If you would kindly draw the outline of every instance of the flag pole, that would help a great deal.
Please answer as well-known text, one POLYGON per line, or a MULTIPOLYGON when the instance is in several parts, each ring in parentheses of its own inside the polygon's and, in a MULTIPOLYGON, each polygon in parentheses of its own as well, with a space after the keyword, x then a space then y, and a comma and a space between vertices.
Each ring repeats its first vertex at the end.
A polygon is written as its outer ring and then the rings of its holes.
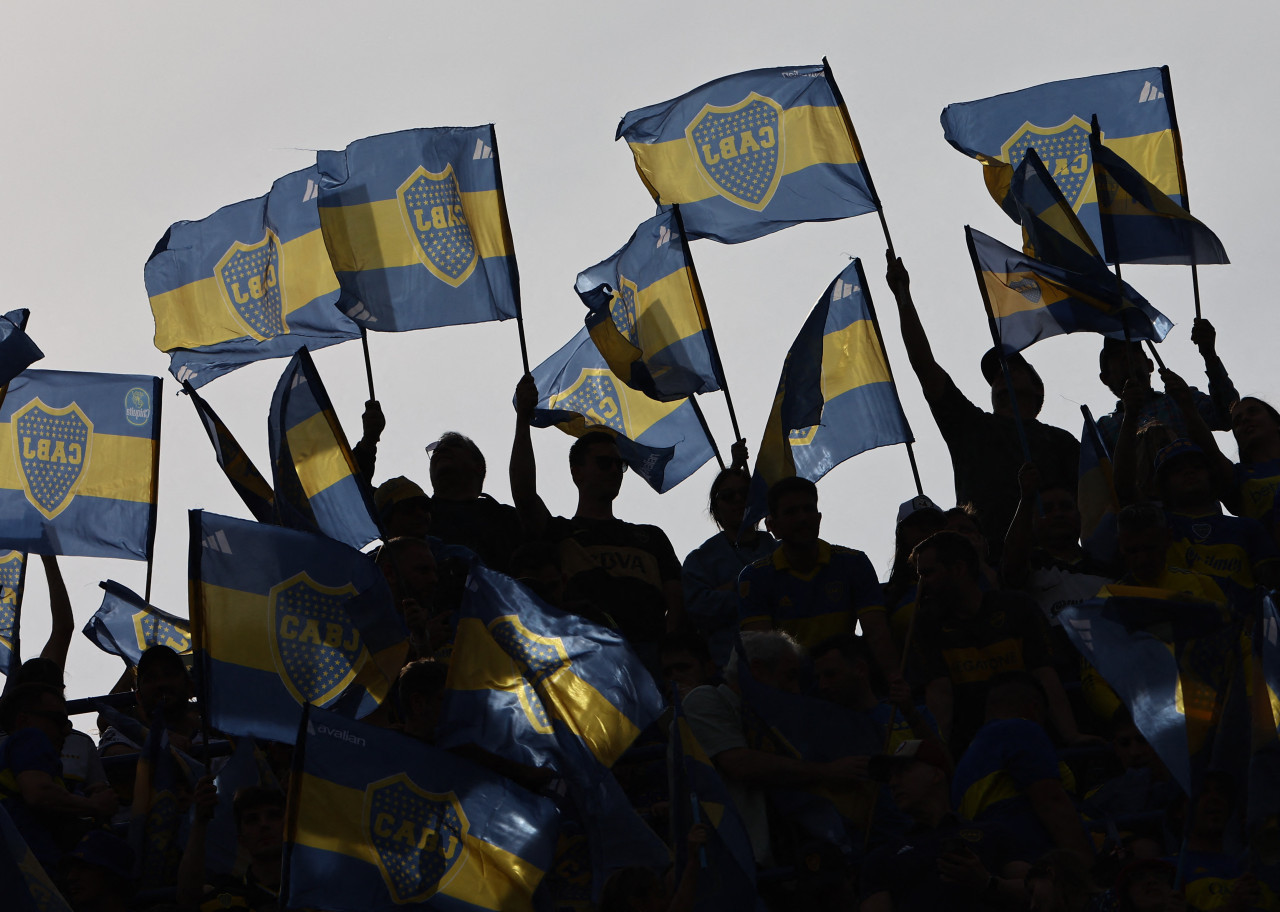
POLYGON ((376 400, 372 370, 370 352, 366 328, 362 324, 360 327, 360 338, 361 338, 369 396, 369 400, 376 400))
MULTIPOLYGON (((883 340, 882 333, 871 296, 870 289, 863 271, 860 258, 852 257, 856 270, 876 338, 895 396, 898 396, 896 383, 883 340)), ((910 439, 904 443, 918 496, 923 496, 923 490, 913 447, 914 440, 910 439)))
POLYGON ((490 145, 494 162, 494 174, 497 191, 501 202, 503 240, 508 256, 512 291, 522 363, 525 375, 530 373, 529 361, 523 319, 518 269, 515 256, 514 243, 506 213, 505 199, 498 146, 495 128, 490 124, 490 145))
POLYGON ((875 188, 874 183, 845 102, 836 82, 828 61, 824 55, 822 62, 825 76, 831 88, 857 158, 862 170, 870 196, 876 208, 890 257, 896 256, 881 202, 875 188))
MULTIPOLYGON (((695 266, 689 246, 679 205, 675 204, 672 209, 678 230, 683 254, 688 266, 691 288, 706 336, 714 374, 724 394, 735 442, 744 439, 741 434, 733 404, 729 386, 725 377, 721 359, 695 266)), ((723 469, 724 464, 717 451, 717 457, 723 469)), ((713 450, 715 445, 712 440, 713 450)))
POLYGON ((201 734, 204 747, 203 761, 208 768, 208 756, 211 731, 209 716, 209 690, 207 676, 207 643, 201 561, 204 547, 203 537, 202 510, 194 509, 189 511, 189 544, 190 612, 192 648, 194 660, 195 680, 199 709, 201 734))
MULTIPOLYGON (((1178 127, 1169 67, 1167 65, 1161 67, 1167 111, 1170 119, 1170 128, 1173 140, 1179 187, 1182 199, 1182 208, 1190 213, 1189 201, 1180 132, 1178 127)), ((1196 320, 1202 318, 1198 278, 1197 265, 1192 261, 1191 270, 1195 315, 1196 320)))
POLYGON ((162 437, 161 426, 163 390, 164 383, 163 378, 157 378, 156 394, 152 406, 156 431, 151 470, 150 511, 149 532, 147 546, 147 563, 144 592, 144 600, 150 604, 153 577, 154 555, 154 543, 156 531, 158 511, 158 481, 160 465, 160 448, 162 437))
POLYGON ((693 410, 710 444, 721 471, 725 470, 726 465, 716 443, 707 423, 704 415, 697 402, 696 396, 690 395, 687 399, 693 410))

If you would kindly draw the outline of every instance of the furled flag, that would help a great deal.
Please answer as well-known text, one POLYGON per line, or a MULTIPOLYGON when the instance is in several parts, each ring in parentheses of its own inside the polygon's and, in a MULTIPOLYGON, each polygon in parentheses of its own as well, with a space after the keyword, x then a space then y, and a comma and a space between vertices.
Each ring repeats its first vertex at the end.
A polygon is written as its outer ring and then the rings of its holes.
POLYGON ((18 659, 18 636, 26 567, 26 555, 19 551, 10 551, 0 557, 0 672, 7 676, 18 659))
POLYGON ((359 723, 313 708, 298 740, 287 822, 282 906, 322 908, 339 912, 389 912, 409 905, 461 912, 532 912, 534 891, 551 864, 556 843, 557 813, 552 800, 523 790, 502 777, 400 733, 359 723))
POLYGON ((147 560, 154 540, 159 451, 161 379, 152 376, 27 370, 12 381, 0 411, 0 539, 0 546, 40 554, 55 554, 147 560))
POLYGON ((1095 129, 1090 138, 1103 242, 1107 262, 1176 265, 1228 264, 1229 260, 1221 242, 1213 232, 1149 180, 1122 156, 1102 142, 1100 130, 1095 129))
POLYGON ((1066 333, 1093 332, 1117 339, 1162 341, 1173 324, 1126 283, 1119 282, 1099 260, 1098 269, 1084 274, 1031 258, 966 225, 966 237, 982 295, 1006 353, 1018 352, 1042 339, 1066 333))
POLYGON ((1168 68, 1159 67, 1060 81, 974 101, 949 105, 940 114, 946 140, 958 150, 982 162, 988 191, 1012 219, 1018 217, 1009 193, 1013 169, 1020 164, 1027 148, 1035 148, 1098 249, 1102 244, 1096 198, 1091 177, 1090 120, 1095 113, 1107 125, 1106 144, 1134 165, 1162 191, 1180 202, 1185 196, 1168 68))
POLYGON ((613 374, 630 387, 660 401, 672 401, 723 388, 722 371, 696 274, 681 225, 678 205, 641 224, 626 245, 610 258, 578 274, 575 289, 589 311, 585 319, 589 333, 613 374))
POLYGON ((120 657, 129 665, 136 665, 145 650, 156 645, 165 645, 180 654, 191 652, 190 626, 188 621, 160 610, 149 604, 140 596, 115 581, 108 580, 99 583, 105 593, 101 605, 83 628, 82 633, 103 651, 120 657))
POLYGON ((554 425, 575 438, 596 430, 614 432, 623 459, 658 493, 665 493, 697 470, 714 455, 708 433, 690 401, 661 403, 629 388, 612 373, 584 327, 570 342, 531 371, 540 396, 532 423, 540 428, 554 425))
POLYGON ((1088 542, 1098 530, 1104 517, 1110 514, 1118 514, 1120 507, 1118 497, 1116 493, 1111 459, 1101 435, 1088 407, 1081 405, 1084 421, 1081 437, 1078 476, 1078 501, 1081 520, 1081 540, 1088 542))
POLYGON ((317 203, 319 174, 314 166, 277 179, 266 196, 229 205, 200 221, 177 221, 161 238, 143 270, 156 326, 155 346, 171 356, 170 370, 177 379, 198 387, 221 375, 258 360, 288 356, 304 345, 312 350, 359 337, 359 328, 336 308, 339 288, 321 233, 317 203))
POLYGON ((633 153, 638 173, 658 205, 681 204, 687 235, 731 243, 747 241, 799 223, 847 218, 879 210, 879 203, 842 98, 825 62, 821 65, 755 70, 717 79, 675 99, 626 113, 620 122, 616 138, 625 138, 633 153))
POLYGON ((519 288, 514 249, 506 213, 494 126, 416 129, 358 139, 341 152, 318 152, 320 219, 332 263, 342 288, 341 310, 367 330, 400 331, 513 318, 519 310, 519 288))
POLYGON ((202 767, 170 746, 164 712, 156 712, 137 760, 129 825, 130 842, 135 854, 135 874, 142 888, 153 890, 176 882, 188 830, 187 800, 204 771, 202 767))
POLYGON ((251 513, 260 522, 273 523, 276 519, 273 489, 257 469, 226 426, 205 400, 189 384, 184 382, 184 389, 193 404, 213 446, 217 461, 235 490, 251 513))
POLYGON ((0 317, 0 387, 8 383, 33 363, 43 358, 43 353, 25 332, 25 328, 30 311, 24 308, 8 312, 0 317))
POLYGON ((272 399, 269 422, 269 442, 275 490, 274 502, 280 523, 291 528, 317 532, 358 549, 381 536, 369 488, 356 463, 329 398, 309 353, 305 348, 296 353, 280 379, 272 399))
POLYGON ((880 339, 867 284, 858 259, 854 259, 832 282, 812 310, 788 352, 756 462, 744 522, 751 525, 767 513, 766 499, 769 486, 786 477, 797 475, 815 482, 844 460, 870 449, 914 440, 900 404, 880 339))
POLYGON ((72 912, 72 908, 61 894, 51 878, 29 847, 4 806, 0 804, 0 895, 4 896, 8 912, 72 912))
POLYGON ((1023 251, 1030 257, 1076 272, 1098 272, 1106 268, 1095 245, 1033 148, 1029 148, 1022 161, 1013 172, 1010 194, 1023 229, 1023 251))
POLYGON ((319 535, 194 510, 190 512, 191 533, 190 568, 192 625, 197 663, 203 675, 211 725, 227 734, 293 742, 304 703, 335 710, 350 718, 367 716, 384 699, 407 654, 407 634, 381 572, 368 557, 344 544, 319 535))

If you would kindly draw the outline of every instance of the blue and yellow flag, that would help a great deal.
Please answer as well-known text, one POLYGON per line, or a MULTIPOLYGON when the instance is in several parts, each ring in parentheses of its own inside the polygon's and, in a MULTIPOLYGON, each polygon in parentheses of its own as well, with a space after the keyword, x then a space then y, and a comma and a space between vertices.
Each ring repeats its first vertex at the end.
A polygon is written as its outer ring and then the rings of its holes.
POLYGON ((194 510, 190 512, 191 537, 190 566, 192 626, 197 663, 203 672, 211 725, 229 734, 292 743, 304 703, 358 717, 369 714, 383 700, 407 653, 407 634, 381 572, 366 555, 324 536, 194 510))
POLYGON ((0 412, 0 547, 40 553, 148 560, 154 536, 160 427, 161 379, 152 376, 29 370, 12 380, 0 412))
POLYGON ((1260 669, 1266 700, 1270 707, 1272 724, 1280 736, 1280 615, 1273 594, 1263 598, 1260 624, 1254 636, 1255 661, 1260 669))
POLYGON ((880 339, 861 262, 856 258, 830 284, 812 310, 788 352, 757 459, 744 523, 754 523, 765 515, 768 487, 785 477, 797 475, 815 482, 844 460, 871 449, 914 440, 900 404, 880 339))
POLYGON ((1081 520, 1081 539, 1087 542, 1098 529, 1105 515, 1119 513, 1120 507, 1114 484, 1114 477, 1111 459, 1099 430, 1087 406, 1081 405, 1084 420, 1079 458, 1077 499, 1081 520))
POLYGON ((323 908, 337 912, 377 912, 422 904, 452 912, 533 910, 532 895, 553 860, 558 817, 554 803, 453 755, 393 731, 360 724, 327 712, 311 709, 298 744, 286 828, 285 881, 280 892, 283 906, 323 908))
POLYGON ((235 490, 252 514, 259 522, 271 523, 276 521, 273 489, 257 469, 226 426, 205 400, 189 384, 184 382, 184 389, 193 404, 213 446, 217 461, 235 490))
POLYGON ((532 424, 539 427, 556 426, 575 438, 596 430, 614 433, 622 457, 654 490, 664 494, 702 466, 714 454, 708 432, 690 402, 658 402, 628 387, 612 372, 584 327, 569 343, 532 370, 540 397, 532 424))
POLYGON ((10 912, 73 912, 71 907, 26 843, 4 806, 0 804, 0 891, 10 912))
POLYGON ((1096 130, 1091 134, 1091 151, 1098 197, 1103 243, 1107 262, 1174 265, 1228 264, 1229 260, 1221 242, 1212 231, 1150 181, 1119 154, 1100 141, 1100 131, 1096 130))
POLYGON ((1093 332, 1117 339, 1162 341, 1174 324, 1126 283, 1118 282, 1099 259, 1097 268, 1085 274, 1036 260, 966 225, 966 237, 985 303, 1006 353, 1018 352, 1042 339, 1066 333, 1093 332))
POLYGON ((358 549, 381 536, 367 481, 361 475, 329 398, 308 351, 304 348, 296 353, 280 379, 272 399, 269 422, 269 441, 274 481, 276 515, 283 526, 322 534, 358 549))
POLYGON ((33 363, 43 358, 43 353, 25 332, 29 311, 24 308, 9 312, 0 317, 0 387, 8 383, 33 363))
POLYGON ((1097 248, 1033 148, 1028 148, 1021 164, 1013 172, 1010 195, 1018 213, 1023 230, 1023 250, 1030 257, 1077 272, 1095 272, 1105 267, 1100 259, 1097 248))
POLYGON ((200 221, 178 221, 162 236, 143 271, 156 326, 155 346, 171 356, 170 370, 177 379, 198 387, 221 375, 258 360, 288 356, 304 345, 316 349, 359 337, 359 328, 336 308, 339 287, 321 235, 318 208, 318 174, 314 166, 277 179, 266 196, 229 205, 200 221))
POLYGON ((1097 248, 1103 246, 1094 183, 1091 176, 1090 121, 1095 113, 1108 128, 1104 143, 1132 163, 1164 193, 1180 201, 1184 194, 1168 68, 1160 67, 1059 81, 979 100, 948 105, 940 115, 945 137, 956 149, 982 162, 988 191, 1013 219, 1019 218, 1009 194, 1013 169, 1020 165, 1027 148, 1035 148, 1070 205, 1078 215, 1097 248))
POLYGON ((164 612, 147 603, 143 598, 115 581, 108 580, 99 583, 105 594, 100 607, 88 621, 81 632, 103 651, 120 657, 129 665, 136 665, 144 651, 154 645, 166 645, 179 654, 191 652, 190 626, 187 620, 164 612))
POLYGON ((204 775, 204 768, 170 746, 164 712, 156 712, 136 762, 133 796, 129 825, 129 840, 135 854, 135 876, 143 889, 161 888, 176 882, 188 831, 188 815, 189 797, 198 779, 204 775))
POLYGON ((616 138, 625 138, 633 153, 639 175, 658 205, 680 204, 688 236, 732 243, 747 241, 802 222, 839 219, 876 211, 880 207, 847 111, 826 64, 755 70, 717 79, 675 99, 626 113, 620 122, 616 138))
POLYGON ((630 387, 660 401, 672 401, 723 388, 722 371, 696 274, 676 206, 641 224, 626 245, 610 258, 578 274, 575 289, 589 311, 585 319, 588 332, 614 375, 630 387))
POLYGON ((19 551, 10 551, 0 556, 0 673, 8 676, 12 667, 20 662, 18 642, 22 596, 24 587, 26 567, 26 555, 19 551))
POLYGON ((475 127, 416 129, 369 137, 353 142, 343 152, 321 151, 316 156, 320 173, 319 210, 326 246, 343 291, 339 308, 367 330, 400 331, 513 318, 519 310, 519 283, 513 244, 506 212, 494 128, 492 124, 475 127))

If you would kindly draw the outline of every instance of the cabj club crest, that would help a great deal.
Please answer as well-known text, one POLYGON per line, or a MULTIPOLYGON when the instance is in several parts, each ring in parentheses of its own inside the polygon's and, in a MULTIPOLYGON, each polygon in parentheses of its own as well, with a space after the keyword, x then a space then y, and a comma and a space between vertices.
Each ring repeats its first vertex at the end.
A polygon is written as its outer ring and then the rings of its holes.
POLYGON ((458 287, 472 275, 478 261, 478 254, 464 209, 458 183, 450 162, 442 172, 435 173, 420 165, 396 191, 407 230, 417 247, 420 258, 433 275, 453 287, 458 287))
POLYGON ((1026 122, 1002 145, 1001 154, 1013 169, 1020 167, 1028 148, 1034 148, 1073 211, 1078 212, 1083 202, 1086 189, 1092 185, 1091 174, 1090 126, 1076 115, 1058 126, 1046 128, 1026 122))
POLYGON ((250 245, 237 241, 226 252, 215 268, 215 274, 224 299, 237 321, 250 337, 258 341, 264 341, 288 332, 285 316, 285 297, 281 280, 281 245, 274 233, 268 230, 260 242, 250 245))
POLYGON ((18 589, 21 579, 24 557, 21 552, 11 551, 0 559, 0 647, 11 650, 18 602, 18 589))
POLYGON ((528 630, 516 616, 508 615, 496 619, 487 626, 491 635, 516 666, 523 678, 517 694, 523 709, 532 726, 542 734, 553 733, 553 726, 537 690, 557 672, 571 665, 561 640, 536 634, 528 630))
POLYGON ((23 487, 29 502, 51 521, 70 505, 88 468, 93 434, 93 424, 75 402, 58 409, 50 408, 37 397, 15 413, 10 421, 14 436, 14 448, 23 487))
POLYGON ((706 105, 684 130, 700 173, 722 197, 745 208, 761 211, 768 205, 778 185, 783 169, 783 119, 781 106, 774 100, 753 92, 739 103, 728 107, 706 105))
POLYGON ((619 288, 614 290, 609 306, 610 315, 618 332, 634 346, 639 347, 637 325, 637 301, 638 289, 636 284, 623 276, 619 275, 619 288))
POLYGON ((403 772, 368 785, 365 792, 363 818, 366 842, 373 849, 380 870, 393 902, 403 904, 423 902, 444 887, 459 869, 466 852, 467 819, 454 793, 435 794, 422 789, 403 772))
POLYGON ((548 404, 549 409, 575 412, 582 416, 587 425, 605 427, 625 435, 627 431, 627 420, 624 410, 626 400, 619 390, 618 384, 611 373, 603 368, 582 369, 577 381, 569 388, 551 397, 548 404))
POLYGON ((191 642, 187 633, 166 620, 141 609, 132 615, 132 624, 137 640, 137 646, 141 652, 154 645, 164 645, 181 654, 191 650, 191 642))
POLYGON ((369 657, 358 631, 346 611, 346 602, 358 593, 352 584, 339 588, 322 586, 314 582, 305 571, 272 588, 268 597, 268 620, 273 658, 281 678, 292 696, 301 704, 310 704, 323 707, 339 697, 355 678, 369 657))

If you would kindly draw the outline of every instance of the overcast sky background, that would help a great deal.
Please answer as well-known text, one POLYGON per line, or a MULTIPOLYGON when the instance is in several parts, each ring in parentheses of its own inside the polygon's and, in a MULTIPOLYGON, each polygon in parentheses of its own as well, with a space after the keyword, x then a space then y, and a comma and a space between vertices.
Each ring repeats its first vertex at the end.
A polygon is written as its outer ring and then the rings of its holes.
MULTIPOLYGON (((725 3, 651 2, 632 4, 440 4, 426 3, 8 4, 2 15, 5 203, 0 215, 6 306, 31 308, 30 332, 47 355, 40 368, 165 375, 160 501, 152 603, 177 615, 187 614, 187 510, 195 507, 247 517, 152 339, 154 327, 142 278, 143 263, 169 224, 266 193, 274 179, 360 137, 414 127, 496 123, 508 209, 518 258, 531 363, 541 362, 581 328, 584 309, 572 290, 576 272, 611 255, 654 210, 624 143, 612 141, 621 114, 683 93, 710 79, 753 68, 819 63, 825 53, 843 92, 936 355, 974 402, 990 404, 976 361, 991 343, 961 230, 966 222, 1016 247, 1020 233, 985 193, 980 165, 945 144, 937 117, 944 106, 1053 80, 1168 64, 1171 68, 1192 210, 1221 236, 1234 265, 1201 269, 1203 311, 1219 328, 1219 348, 1241 393, 1276 399, 1274 302, 1256 291, 1274 286, 1273 89, 1277 6, 1239 3, 725 3)), ((797 227, 735 247, 697 241, 692 247, 738 416, 754 457, 787 348, 819 295, 853 255, 862 257, 916 445, 925 491, 946 508, 954 501, 949 459, 907 362, 883 266, 884 240, 873 216, 797 227)), ((516 325, 510 322, 370 336, 376 387, 389 423, 379 453, 377 480, 404 473, 428 487, 426 444, 448 429, 472 435, 489 458, 488 492, 508 502, 506 467, 513 424, 510 396, 520 373, 516 325)), ((896 506, 915 493, 904 447, 866 453, 836 468, 820 484, 825 539, 865 550, 883 576, 888 571, 896 506)), ((1047 381, 1045 420, 1079 434, 1081 403, 1104 415, 1114 400, 1097 379, 1097 336, 1047 339, 1026 353, 1047 381)), ((705 509, 714 463, 662 498, 630 476, 615 507, 620 518, 663 525, 681 557, 715 531, 705 509)), ((210 383, 202 392, 268 476, 266 422, 271 393, 286 361, 258 363, 210 383)), ((1188 338, 1193 309, 1188 268, 1126 267, 1125 277, 1178 324, 1161 350, 1167 364, 1203 389, 1203 368, 1188 338)), ((319 351, 315 359, 353 444, 366 391, 360 346, 353 342, 319 351)), ((62 558, 79 628, 101 603, 98 580, 111 578, 142 592, 146 567, 139 562, 62 558)), ((576 501, 564 461, 572 438, 548 428, 534 433, 542 493, 552 511, 571 515, 576 501)), ((77 632, 66 672, 69 697, 104 692, 123 668, 77 632)), ((25 656, 38 654, 48 634, 47 592, 37 560, 27 578, 22 635, 25 656)), ((701 403, 723 452, 732 443, 727 411, 716 393, 701 403)))

